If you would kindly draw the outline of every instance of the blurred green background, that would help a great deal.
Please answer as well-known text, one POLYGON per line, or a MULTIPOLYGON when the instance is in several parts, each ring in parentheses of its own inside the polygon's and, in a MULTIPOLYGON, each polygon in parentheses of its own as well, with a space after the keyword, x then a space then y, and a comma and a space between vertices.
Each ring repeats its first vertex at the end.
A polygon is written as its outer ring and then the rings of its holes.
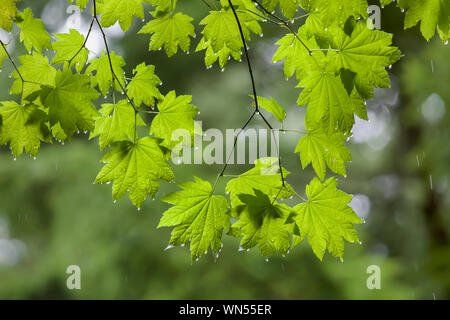
MULTIPOLYGON (((354 160, 348 168, 348 177, 339 179, 340 188, 354 196, 351 206, 367 223, 357 227, 363 245, 346 244, 346 255, 343 263, 327 255, 321 263, 305 242, 292 250, 286 258, 274 257, 267 262, 255 251, 238 251, 239 241, 226 236, 220 258, 208 255, 191 264, 188 247, 165 250, 170 236, 170 229, 156 229, 161 214, 169 206, 159 201, 147 200, 139 213, 126 197, 113 204, 110 185, 93 185, 102 155, 95 140, 90 142, 87 135, 80 134, 64 145, 56 143, 43 146, 36 160, 26 155, 14 160, 7 146, 2 146, 0 154, 0 298, 7 299, 119 299, 450 299, 450 202, 448 180, 450 169, 450 48, 437 41, 426 42, 416 29, 403 31, 403 14, 392 5, 382 9, 382 30, 393 33, 395 43, 406 56, 390 70, 393 87, 376 91, 376 98, 368 103, 370 122, 357 121, 350 145, 354 160), (65 270, 70 264, 82 267, 81 290, 67 290, 65 270), (367 267, 371 265, 379 265, 381 269, 381 290, 367 290, 367 267)), ((200 38, 199 27, 189 55, 179 54, 168 60, 164 52, 148 52, 149 35, 135 35, 143 23, 136 20, 132 29, 123 35, 116 26, 107 31, 111 49, 125 57, 127 75, 142 61, 156 65, 156 71, 163 82, 163 94, 174 88, 178 94, 193 94, 193 102, 200 110, 204 128, 239 128, 252 112, 249 77, 244 63, 231 62, 222 74, 216 66, 209 71, 204 67, 203 54, 193 52, 200 38)), ((271 64, 271 57, 276 49, 274 44, 284 31, 265 24, 264 37, 249 44, 260 96, 273 96, 289 112, 285 128, 302 130, 304 110, 295 104, 299 91, 294 80, 285 81, 281 64, 271 64)), ((43 18, 51 33, 66 32, 73 22, 67 12, 67 0, 24 0, 19 9, 31 5, 35 16, 43 18)), ((313 176, 312 169, 301 170, 298 155, 293 153, 300 135, 289 133, 280 138, 285 167, 292 172, 288 181, 301 192, 313 176)), ((173 166, 178 181, 191 180, 194 174, 213 182, 221 166, 173 166)), ((178 8, 194 17, 196 24, 208 11, 201 1, 180 1, 178 8)), ((7 93, 12 81, 7 75, 14 70, 6 60, 0 79, 0 100, 15 100, 7 93)), ((19 43, 17 29, 10 47, 16 60, 25 52, 19 43)), ((103 45, 97 31, 87 46, 98 54, 103 45)), ((86 33, 89 22, 88 12, 84 12, 79 31, 86 33)), ((158 196, 178 189, 172 184, 163 184, 158 196)), ((229 172, 243 172, 248 167, 235 165, 229 172)), ((264 128, 264 124, 256 121, 251 126, 264 128)), ((101 97, 98 105, 110 99, 101 97)), ((9 36, 3 32, 2 39, 7 41, 9 36)))

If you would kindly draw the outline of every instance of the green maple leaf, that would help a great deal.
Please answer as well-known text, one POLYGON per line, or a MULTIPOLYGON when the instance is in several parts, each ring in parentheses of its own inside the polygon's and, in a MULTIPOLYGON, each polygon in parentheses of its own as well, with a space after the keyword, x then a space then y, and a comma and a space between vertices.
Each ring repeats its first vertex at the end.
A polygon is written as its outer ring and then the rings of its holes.
MULTIPOLYGON (((82 10, 85 9, 89 2, 89 0, 76 0, 76 5, 82 10)), ((75 2, 75 0, 68 0, 68 3, 71 4, 74 2, 75 2)))
POLYGON ((47 117, 46 113, 33 104, 22 106, 13 101, 7 101, 5 102, 1 102, 0 113, 2 120, 2 125, 0 131, 0 143, 3 144, 10 142, 10 147, 14 157, 17 157, 23 153, 23 150, 32 156, 36 156, 40 147, 40 141, 51 142, 51 137, 46 123, 47 121, 47 117))
POLYGON ((41 89, 41 85, 54 87, 55 83, 55 79, 57 71, 51 66, 50 66, 48 58, 34 51, 31 55, 20 56, 19 59, 22 65, 18 67, 19 71, 23 78, 29 81, 24 83, 23 84, 17 71, 15 71, 10 75, 16 79, 13 84, 10 92, 13 94, 19 94, 23 91, 23 97, 26 97, 35 92, 41 89))
MULTIPOLYGON (((269 97, 269 99, 262 97, 258 97, 258 102, 259 106, 273 115, 279 122, 283 122, 283 121, 286 117, 286 113, 284 109, 271 97, 269 97)), ((250 97, 254 98, 254 95, 250 97)), ((252 104, 255 106, 255 103, 252 104)))
POLYGON ((22 0, 2 0, 0 3, 0 28, 2 28, 7 31, 10 32, 12 28, 13 20, 17 14, 17 10, 16 5, 15 3, 20 1, 22 0))
MULTIPOLYGON (((280 199, 288 198, 294 194, 292 187, 285 182, 285 186, 283 188, 281 177, 279 164, 277 166, 278 158, 263 158, 255 161, 255 166, 251 169, 238 177, 229 181, 226 186, 226 192, 230 194, 231 203, 234 208, 242 203, 239 198, 239 194, 254 194, 254 189, 257 189, 273 197, 276 197, 280 199)), ((283 175, 285 179, 290 173, 283 168, 283 175)))
POLYGON ((111 51, 109 57, 105 49, 101 57, 93 59, 90 63, 86 70, 86 74, 95 75, 91 77, 91 82, 93 87, 98 86, 102 94, 106 96, 110 88, 114 83, 114 87, 116 90, 120 90, 125 86, 124 72, 122 68, 125 64, 124 60, 121 56, 117 56, 113 51, 111 51), (120 81, 119 83, 115 77, 114 79, 111 69, 110 61, 111 59, 112 68, 115 74, 120 81))
POLYGON ((194 106, 190 104, 192 97, 188 95, 178 96, 177 98, 175 91, 171 91, 165 96, 163 101, 158 106, 159 113, 152 121, 150 133, 163 140, 161 145, 171 150, 178 142, 172 140, 172 135, 175 130, 182 129, 186 130, 190 133, 192 138, 194 135, 194 120, 199 110, 194 106))
MULTIPOLYGON (((210 11, 210 14, 201 21, 200 24, 205 26, 202 32, 204 40, 202 46, 197 47, 197 51, 204 49, 210 48, 215 55, 227 53, 229 52, 228 56, 232 55, 234 59, 239 60, 235 57, 240 57, 243 45, 239 29, 234 15, 231 9, 226 7, 218 11, 210 11)), ((236 11, 237 12, 245 39, 250 42, 250 33, 252 32, 259 35, 263 32, 258 22, 260 18, 243 10, 236 11)), ((210 61, 213 58, 209 57, 210 61)), ((207 52, 210 56, 212 54, 207 52)))
POLYGON ((153 106, 155 102, 155 99, 161 99, 163 97, 157 87, 157 86, 161 85, 161 81, 155 73, 155 67, 152 65, 146 66, 145 63, 142 63, 133 70, 134 75, 132 80, 128 83, 127 88, 127 93, 129 97, 133 99, 136 106, 139 106, 143 103, 148 106, 153 106))
POLYGON ((131 26, 133 21, 133 17, 135 16, 140 19, 144 19, 144 12, 142 2, 148 2, 141 0, 103 0, 97 4, 97 12, 102 13, 101 20, 101 25, 104 27, 109 27, 113 25, 118 21, 123 31, 127 31, 131 26))
POLYGON ((405 20, 405 29, 413 27, 420 22, 420 29, 424 38, 428 41, 433 37, 437 29, 440 36, 443 41, 447 41, 450 36, 450 3, 446 0, 398 0, 398 6, 405 10, 407 10, 405 20))
POLYGON ((312 15, 317 15, 319 19, 324 25, 325 27, 330 26, 336 23, 343 26, 349 17, 354 17, 355 19, 361 17, 367 18, 368 14, 367 12, 368 4, 366 0, 301 0, 300 3, 304 9, 312 15))
MULTIPOLYGON (((303 79, 308 71, 315 68, 316 64, 316 55, 311 56, 305 47, 293 33, 289 33, 275 43, 279 46, 272 59, 273 63, 285 60, 284 61, 284 71, 286 78, 291 78, 295 72, 298 79, 303 79)), ((297 36, 311 49, 317 49, 318 45, 315 40, 315 39, 310 36, 308 28, 302 26, 298 31, 297 36)))
POLYGON ((339 133, 328 134, 321 127, 317 127, 309 131, 308 134, 301 138, 296 148, 295 152, 300 152, 300 159, 304 170, 311 162, 315 171, 321 180, 325 179, 327 168, 327 166, 334 172, 345 176, 346 173, 345 162, 350 162, 352 158, 350 152, 343 143, 346 137, 339 133))
POLYGON ((359 240, 353 224, 359 224, 363 222, 348 204, 353 197, 337 189, 337 180, 333 177, 322 183, 318 178, 314 178, 306 188, 306 194, 309 200, 294 207, 295 214, 293 218, 300 231, 300 239, 302 240, 306 237, 313 251, 321 261, 326 249, 334 256, 343 258, 344 253, 344 239, 350 242, 358 242, 359 240))
POLYGON ((224 68, 228 62, 230 57, 237 61, 241 61, 241 51, 231 51, 225 44, 218 52, 214 52, 211 46, 204 37, 203 37, 199 43, 196 48, 196 52, 206 50, 205 55, 205 64, 208 69, 219 59, 219 64, 221 68, 224 68))
POLYGON ((27 51, 31 52, 32 48, 39 52, 42 52, 42 48, 50 49, 52 48, 50 35, 46 32, 45 26, 42 20, 33 17, 33 14, 30 8, 26 8, 23 13, 18 13, 19 18, 20 16, 20 21, 17 21, 17 25, 21 28, 20 35, 20 41, 23 42, 27 51))
POLYGON ((178 52, 178 46, 184 51, 189 51, 191 41, 190 37, 195 37, 195 32, 194 27, 191 22, 194 19, 182 13, 173 14, 168 12, 163 13, 156 11, 152 13, 154 19, 147 23, 139 32, 141 34, 152 34, 149 46, 149 51, 157 51, 161 48, 164 48, 169 58, 178 52))
POLYGON ((45 108, 48 109, 49 119, 51 126, 59 124, 67 137, 71 137, 75 131, 81 130, 82 131, 90 130, 93 128, 94 118, 99 114, 92 103, 92 100, 96 100, 99 96, 98 92, 89 86, 90 78, 85 75, 75 74, 65 65, 64 70, 59 70, 56 75, 55 86, 51 88, 47 87, 42 87, 41 100, 45 108))
POLYGON ((218 196, 212 195, 213 191, 210 183, 199 178, 195 177, 195 182, 186 182, 178 184, 183 190, 169 194, 161 198, 161 200, 174 205, 164 213, 159 223, 158 228, 163 227, 174 227, 170 241, 170 245, 181 245, 190 242, 190 247, 192 260, 196 260, 207 252, 209 246, 216 253, 221 249, 223 230, 228 231, 230 227, 230 217, 228 214, 229 205, 227 199, 222 196, 218 196))
POLYGON ((133 106, 126 100, 122 100, 115 104, 103 104, 100 110, 102 116, 95 119, 95 127, 89 139, 99 136, 99 143, 102 150, 112 143, 120 141, 126 141, 128 138, 132 140, 134 139, 135 131, 135 126, 145 126, 145 123, 139 115, 136 115, 133 106))
POLYGON ((295 14, 299 8, 298 0, 263 0, 262 3, 263 7, 269 11, 269 12, 273 12, 276 8, 278 4, 283 14, 283 15, 290 19, 294 17, 295 14))
POLYGON ((154 197, 159 189, 159 179, 163 179, 167 181, 171 181, 175 178, 156 140, 149 137, 144 137, 135 143, 126 141, 116 143, 114 149, 109 152, 103 157, 102 162, 106 163, 96 178, 96 183, 108 183, 113 181, 112 193, 113 199, 117 200, 129 192, 129 197, 133 204, 139 208, 147 196, 154 197))
POLYGON ((399 60, 401 56, 401 52, 396 47, 392 47, 392 35, 378 30, 372 30, 367 27, 365 22, 362 21, 356 24, 350 36, 348 36, 339 28, 332 28, 333 40, 332 48, 337 50, 332 57, 332 62, 342 68, 350 70, 356 74, 355 81, 358 91, 364 98, 369 99, 373 97, 373 87, 385 88, 390 86, 390 82, 388 74, 385 68, 399 60))
POLYGON ((336 70, 334 65, 328 65, 322 70, 318 69, 310 72, 300 83, 298 87, 305 87, 299 97, 297 102, 299 106, 308 105, 305 120, 308 127, 312 127, 316 124, 320 124, 328 133, 336 132, 349 133, 351 130, 355 121, 353 113, 354 111, 354 105, 336 70))
POLYGON ((279 204, 264 193, 259 190, 253 190, 254 195, 246 194, 240 194, 239 199, 244 204, 238 207, 239 213, 237 217, 239 220, 231 226, 231 235, 237 237, 243 237, 240 244, 241 248, 250 249, 257 246, 262 255, 267 257, 279 252, 284 255, 288 253, 291 243, 291 239, 286 222, 293 209, 283 204, 279 204))
POLYGON ((156 8, 157 11, 165 11, 167 10, 172 12, 174 11, 176 6, 177 0, 148 0, 147 2, 149 3, 156 8))
POLYGON ((59 40, 53 43, 53 49, 56 53, 52 60, 52 64, 61 64, 69 61, 73 58, 72 62, 76 65, 77 72, 80 72, 86 63, 88 58, 88 50, 84 46, 85 40, 84 36, 74 29, 70 29, 69 34, 54 34, 59 40))

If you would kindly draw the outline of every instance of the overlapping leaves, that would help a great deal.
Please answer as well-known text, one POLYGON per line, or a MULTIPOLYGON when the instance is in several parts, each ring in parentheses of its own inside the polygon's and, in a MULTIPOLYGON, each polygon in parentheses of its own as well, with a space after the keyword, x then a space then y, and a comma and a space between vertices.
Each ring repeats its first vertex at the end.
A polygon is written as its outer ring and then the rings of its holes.
MULTIPOLYGON (((229 180, 225 186, 230 198, 215 194, 221 174, 213 186, 200 178, 179 185, 183 190, 164 196, 162 200, 172 205, 163 215, 158 227, 173 227, 170 245, 190 244, 192 260, 197 259, 210 249, 216 254, 221 250, 223 233, 240 238, 242 249, 256 248, 266 257, 278 253, 285 255, 294 244, 306 239, 321 260, 327 250, 334 256, 343 257, 345 241, 358 242, 354 225, 362 222, 348 205, 352 197, 337 189, 337 178, 326 179, 328 170, 341 175, 346 175, 345 164, 351 160, 351 155, 345 144, 351 133, 356 116, 367 120, 365 100, 373 97, 373 87, 383 88, 391 85, 386 67, 397 61, 401 55, 398 49, 392 46, 392 35, 367 28, 365 21, 357 21, 367 17, 367 0, 261 0, 264 9, 249 0, 231 0, 215 2, 206 17, 200 20, 202 36, 195 50, 205 52, 205 64, 209 67, 217 61, 222 69, 231 58, 240 61, 244 45, 241 34, 248 45, 253 35, 262 36, 261 22, 268 20, 290 30, 276 43, 279 47, 273 58, 274 62, 283 61, 286 79, 296 74, 301 92, 297 104, 306 106, 305 133, 296 147, 303 168, 311 164, 317 175, 306 188, 307 201, 288 184, 289 172, 276 163, 279 159, 266 158, 257 160, 253 168, 229 180), (291 29, 269 14, 272 10, 294 22, 306 18, 303 27, 291 29), (280 201, 294 196, 303 202, 291 208, 280 201)), ((174 176, 166 157, 167 151, 175 147, 171 133, 180 128, 194 135, 194 119, 198 112, 188 95, 176 95, 174 90, 163 95, 159 90, 161 82, 152 65, 143 63, 136 66, 129 80, 124 75, 125 60, 109 50, 90 60, 85 36, 74 30, 64 34, 56 34, 54 43, 42 21, 34 17, 30 8, 18 13, 15 0, 5 0, 0 3, 0 27, 10 32, 14 21, 19 29, 20 41, 30 54, 19 57, 19 66, 11 75, 14 79, 10 94, 18 95, 21 102, 7 101, 0 104, 0 143, 9 143, 15 157, 24 151, 35 156, 42 142, 70 139, 77 131, 90 131, 90 138, 99 138, 100 148, 106 152, 102 160, 104 165, 96 179, 97 183, 112 183, 113 198, 117 200, 128 193, 132 203, 139 208, 147 197, 156 197, 161 180, 172 181, 174 176), (111 93, 113 103, 104 103, 98 111, 94 105, 100 93, 105 96, 111 93), (51 66, 43 49, 53 49, 55 53, 51 66), (149 126, 147 130, 137 131, 138 126, 149 126)), ((195 32, 192 18, 176 10, 177 0, 97 0, 95 7, 102 26, 109 27, 117 23, 125 31, 129 30, 135 18, 145 19, 144 4, 151 4, 153 12, 139 33, 150 34, 150 51, 164 49, 169 58, 180 50, 189 51, 195 32)), ((427 41, 437 32, 444 41, 449 37, 449 4, 443 0, 398 0, 398 6, 406 11, 405 28, 418 24, 427 41)), ((274 100, 259 97, 259 106, 272 114, 282 124, 286 118, 286 111, 274 100)), ((87 0, 67 0, 83 9, 89 5, 87 0)), ((2 45, 0 49, 0 69, 7 55, 2 45)), ((383 0, 383 6, 392 1, 383 0)))

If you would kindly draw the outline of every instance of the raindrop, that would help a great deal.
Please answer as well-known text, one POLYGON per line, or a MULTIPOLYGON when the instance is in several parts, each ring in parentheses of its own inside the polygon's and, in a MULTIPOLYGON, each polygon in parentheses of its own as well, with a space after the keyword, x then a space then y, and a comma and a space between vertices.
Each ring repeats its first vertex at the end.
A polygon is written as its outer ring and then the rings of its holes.
POLYGON ((174 246, 169 244, 164 250, 165 251, 170 249, 174 247, 174 246))

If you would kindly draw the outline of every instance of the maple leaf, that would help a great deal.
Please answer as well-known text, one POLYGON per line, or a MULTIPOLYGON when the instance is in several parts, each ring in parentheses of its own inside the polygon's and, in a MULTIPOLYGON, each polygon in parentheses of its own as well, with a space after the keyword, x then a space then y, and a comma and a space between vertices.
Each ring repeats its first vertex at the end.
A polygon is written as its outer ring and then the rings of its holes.
POLYGON ((299 7, 298 0, 263 0, 262 3, 263 6, 267 11, 272 12, 276 9, 277 5, 279 5, 283 15, 290 19, 293 18, 299 7))
POLYGON ((192 138, 194 135, 194 119, 198 113, 198 109, 194 106, 190 104, 192 96, 185 95, 177 97, 175 91, 171 91, 165 96, 163 101, 158 106, 159 113, 152 121, 150 133, 155 135, 157 137, 162 139, 161 145, 171 150, 178 142, 172 140, 172 135, 175 130, 180 129, 188 130, 192 138))
POLYGON ((173 14, 168 12, 162 13, 158 11, 151 13, 155 19, 152 20, 145 25, 138 33, 143 34, 152 34, 149 46, 149 51, 158 51, 161 47, 165 49, 166 54, 170 57, 174 55, 178 52, 178 46, 184 51, 189 51, 191 41, 190 37, 195 37, 195 32, 194 27, 191 22, 193 19, 185 14, 179 13, 173 14))
POLYGON ((91 79, 92 86, 95 87, 97 84, 102 94, 106 96, 110 88, 113 83, 116 90, 120 90, 125 85, 124 72, 122 68, 125 64, 124 60, 121 56, 117 56, 113 51, 111 51, 109 57, 105 49, 101 57, 91 60, 89 65, 86 70, 86 74, 95 75, 91 79), (119 80, 120 85, 117 80, 113 75, 111 69, 112 64, 112 69, 119 80))
POLYGON ((199 43, 196 48, 196 52, 202 51, 206 49, 205 56, 205 64, 208 69, 219 59, 219 64, 221 68, 224 68, 227 64, 229 60, 229 57, 231 57, 235 60, 240 61, 241 59, 241 51, 231 51, 225 44, 218 52, 214 52, 211 46, 204 37, 203 37, 199 43))
POLYGON ((145 137, 135 143, 127 141, 117 142, 112 150, 103 157, 102 162, 106 163, 97 176, 95 182, 98 183, 106 183, 113 182, 112 191, 113 199, 117 200, 129 192, 130 199, 135 206, 139 208, 147 196, 154 197, 159 189, 159 179, 163 179, 171 182, 174 178, 173 174, 155 138, 145 137))
POLYGON ((129 97, 133 99, 136 106, 139 106, 143 103, 148 106, 153 106, 155 102, 155 99, 161 99, 163 97, 157 87, 157 86, 161 85, 161 81, 155 73, 155 67, 152 65, 146 66, 145 63, 142 63, 133 70, 134 75, 132 80, 128 83, 127 88, 127 93, 129 97))
POLYGON ((318 48, 318 44, 316 43, 315 39, 310 36, 309 31, 305 26, 298 29, 297 38, 293 33, 288 33, 275 43, 279 46, 272 59, 273 63, 285 60, 284 61, 284 71, 286 78, 291 78, 295 72, 298 80, 305 77, 308 71, 315 67, 316 61, 316 57, 310 55, 308 51, 298 38, 302 39, 303 43, 311 49, 315 49, 318 48))
POLYGON ((113 25, 119 20, 119 24, 123 31, 127 31, 131 27, 133 20, 134 15, 140 19, 144 19, 144 12, 141 0, 103 0, 97 4, 97 12, 102 13, 101 20, 101 25, 104 27, 109 27, 113 25))
POLYGON ((0 28, 2 28, 7 31, 10 32, 12 28, 13 20, 15 17, 17 13, 16 2, 20 2, 22 0, 2 0, 0 3, 0 28))
MULTIPOLYGON (((228 54, 226 61, 230 55, 236 59, 241 56, 241 49, 243 45, 238 25, 235 16, 230 8, 225 7, 218 11, 210 11, 210 14, 201 21, 200 24, 205 26, 202 32, 205 44, 197 48, 196 52, 202 50, 201 48, 206 49, 210 47, 212 51, 206 53, 209 55, 222 53, 221 54, 229 53, 228 54)), ((241 23, 242 31, 245 39, 249 41, 251 32, 260 35, 262 32, 261 28, 258 22, 260 18, 243 10, 238 10, 237 14, 241 23)), ((210 56, 208 60, 212 59, 210 56)))
POLYGON ((174 11, 176 6, 177 0, 148 0, 147 2, 156 8, 157 11, 165 11, 167 10, 172 12, 174 11))
POLYGON ((343 143, 346 137, 340 133, 327 134, 320 126, 315 126, 315 128, 309 131, 308 134, 301 138, 294 152, 300 152, 300 157, 303 169, 305 169, 311 162, 315 171, 321 180, 325 179, 327 168, 327 166, 334 172, 345 176, 346 172, 345 166, 345 162, 350 162, 352 158, 350 152, 343 143))
POLYGON ((367 18, 368 14, 367 10, 368 4, 366 0, 301 0, 300 3, 302 7, 312 15, 317 15, 319 20, 327 27, 336 23, 343 26, 349 17, 353 17, 356 19, 360 17, 367 18))
POLYGON ((20 56, 19 59, 22 65, 18 67, 19 73, 29 82, 22 83, 21 79, 17 71, 15 71, 10 75, 16 79, 13 84, 10 92, 13 94, 19 94, 23 91, 23 96, 26 97, 40 89, 41 85, 54 87, 55 83, 55 79, 57 71, 51 66, 50 66, 48 58, 34 51, 31 55, 20 56))
POLYGON ((33 17, 33 14, 30 8, 26 8, 23 13, 18 13, 20 20, 15 23, 21 28, 20 35, 20 41, 23 42, 27 51, 31 52, 32 48, 39 52, 42 52, 42 48, 50 49, 52 48, 50 35, 46 32, 45 26, 42 20, 33 17))
MULTIPOLYGON (((258 102, 259 106, 273 115, 279 122, 283 122, 283 121, 286 117, 286 113, 284 109, 271 97, 269 97, 269 99, 262 97, 258 97, 258 102)), ((250 96, 254 99, 254 95, 250 96)), ((255 103, 252 104, 255 106, 255 103)))
POLYGON ((135 131, 135 126, 145 126, 145 123, 140 116, 136 114, 132 105, 126 100, 122 100, 115 104, 103 104, 100 110, 102 116, 95 119, 95 126, 94 130, 91 134, 90 139, 99 136, 99 143, 102 150, 112 143, 114 142, 127 140, 127 137, 132 140, 134 139, 135 131))
POLYGON ((291 239, 286 222, 293 209, 284 204, 279 204, 264 193, 259 190, 254 190, 252 194, 240 194, 239 199, 244 204, 238 207, 238 215, 236 216, 239 220, 232 225, 230 233, 236 237, 243 237, 240 244, 241 248, 250 249, 257 246, 262 255, 267 257, 273 255, 276 251, 284 255, 288 253, 291 243, 291 239))
POLYGON ((300 82, 299 87, 306 87, 301 93, 297 102, 299 106, 308 105, 305 119, 307 126, 312 128, 315 124, 319 124, 329 133, 337 131, 348 134, 351 130, 355 121, 353 113, 354 109, 354 105, 347 92, 336 70, 333 71, 334 65, 328 65, 322 70, 318 69, 311 72, 300 82))
POLYGON ((363 222, 348 204, 353 197, 337 189, 337 180, 333 177, 322 183, 318 178, 314 178, 306 188, 307 202, 299 204, 293 208, 295 213, 292 218, 300 231, 300 238, 303 239, 306 237, 313 251, 321 261, 326 249, 334 256, 343 258, 344 253, 344 239, 350 242, 358 242, 359 240, 353 224, 359 224, 363 222))
POLYGON ((51 126, 59 124, 66 135, 70 138, 74 132, 80 130, 84 131, 93 129, 94 118, 99 114, 92 103, 92 100, 96 100, 99 96, 98 92, 89 86, 90 78, 85 75, 75 74, 65 65, 64 70, 59 70, 56 75, 55 85, 53 88, 47 87, 43 87, 41 93, 41 100, 45 108, 48 109, 49 119, 51 126))
POLYGON ((450 3, 446 0, 398 0, 398 6, 404 10, 406 10, 405 25, 405 29, 411 28, 420 22, 420 29, 423 36, 428 41, 432 38, 437 30, 441 38, 444 42, 448 40, 450 36, 450 3))
POLYGON ((15 158, 22 154, 24 149, 29 155, 36 156, 40 147, 40 141, 51 142, 51 137, 46 123, 47 121, 47 117, 46 113, 33 104, 22 106, 13 101, 7 101, 5 102, 1 102, 0 113, 2 120, 2 125, 0 131, 0 144, 4 144, 10 141, 10 148, 15 158))
POLYGON ((399 60, 401 56, 399 49, 391 46, 392 42, 392 35, 378 30, 372 30, 367 27, 365 22, 361 21, 355 24, 353 31, 349 37, 341 28, 332 28, 330 32, 333 34, 333 41, 332 48, 337 49, 332 56, 331 62, 342 68, 350 70, 356 74, 355 81, 358 92, 362 94, 364 98, 369 99, 373 97, 373 87, 390 87, 390 82, 389 77, 385 68, 399 60))
POLYGON ((56 53, 52 60, 52 64, 61 64, 69 61, 72 59, 71 63, 73 62, 76 66, 77 72, 80 72, 86 63, 88 58, 89 51, 84 47, 85 41, 84 36, 74 29, 70 29, 69 34, 54 34, 59 40, 53 43, 53 49, 56 53))
MULTIPOLYGON (((262 158, 256 160, 254 168, 253 168, 236 178, 229 181, 226 186, 226 192, 230 194, 231 203, 233 207, 242 204, 239 198, 239 194, 253 194, 255 188, 273 197, 276 197, 280 199, 288 198, 294 194, 291 186, 285 182, 285 186, 282 185, 281 175, 279 172, 280 168, 277 164, 278 160, 277 158, 262 158)), ((289 176, 289 172, 283 168, 283 176, 285 177, 289 176)))
POLYGON ((190 182, 178 183, 183 190, 169 194, 161 198, 162 201, 175 205, 164 213, 159 223, 158 228, 163 227, 174 227, 170 241, 170 245, 181 245, 190 242, 190 247, 192 260, 196 260, 207 252, 209 246, 216 254, 221 249, 223 230, 228 231, 230 227, 230 217, 228 214, 229 203, 225 197, 212 195, 213 191, 210 183, 195 176, 195 182, 190 182))

